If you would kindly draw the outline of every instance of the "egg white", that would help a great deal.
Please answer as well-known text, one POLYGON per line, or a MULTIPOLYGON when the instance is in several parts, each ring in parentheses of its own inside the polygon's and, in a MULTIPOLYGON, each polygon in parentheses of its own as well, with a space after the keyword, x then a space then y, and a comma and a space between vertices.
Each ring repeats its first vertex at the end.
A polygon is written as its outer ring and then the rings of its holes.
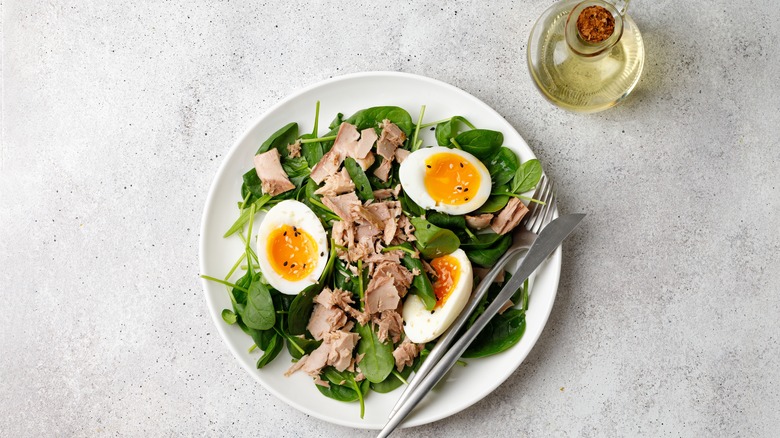
POLYGON ((491 192, 492 181, 488 170, 482 162, 470 153, 457 149, 436 146, 420 149, 411 153, 401 164, 399 170, 399 177, 403 190, 416 204, 425 209, 429 209, 453 215, 463 215, 478 209, 486 202, 491 192), (480 186, 469 200, 463 204, 458 205, 444 204, 438 204, 426 190, 424 179, 426 170, 426 160, 437 153, 450 153, 458 155, 471 163, 478 170, 480 177, 480 186))
POLYGON ((313 211, 303 203, 293 200, 284 200, 273 207, 269 210, 258 227, 256 251, 261 272, 271 286, 280 292, 294 296, 307 287, 316 283, 326 266, 328 254, 328 242, 327 235, 319 219, 313 211), (284 278, 274 270, 268 258, 266 244, 271 232, 283 225, 293 226, 308 233, 312 238, 316 246, 317 264, 309 275, 297 281, 291 281, 284 278))
POLYGON ((472 293, 473 281, 473 273, 471 263, 463 250, 459 249, 449 255, 458 260, 461 270, 458 280, 451 294, 441 307, 435 308, 433 313, 425 308, 423 301, 415 295, 408 295, 404 303, 402 315, 405 323, 404 332, 411 341, 417 343, 425 343, 437 338, 446 331, 465 307, 472 293))

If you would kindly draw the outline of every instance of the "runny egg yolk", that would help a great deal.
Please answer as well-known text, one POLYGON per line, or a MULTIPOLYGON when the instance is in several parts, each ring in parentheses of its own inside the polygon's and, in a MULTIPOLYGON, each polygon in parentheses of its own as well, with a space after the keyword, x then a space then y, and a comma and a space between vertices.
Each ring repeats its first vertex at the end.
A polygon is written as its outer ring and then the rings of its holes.
POLYGON ((272 269, 283 278, 290 281, 298 281, 309 275, 317 265, 317 247, 313 238, 305 231, 294 226, 283 225, 270 232, 267 242, 266 251, 272 269))
POLYGON ((449 255, 433 259, 430 263, 431 267, 435 270, 437 278, 433 285, 434 291, 437 301, 436 308, 442 307, 452 293, 459 281, 461 269, 458 259, 449 255))
POLYGON ((426 166, 424 178, 425 189, 438 205, 444 204, 451 205, 462 205, 469 201, 478 190, 481 182, 481 177, 476 167, 466 159, 456 154, 443 152, 431 155, 425 162, 426 166))

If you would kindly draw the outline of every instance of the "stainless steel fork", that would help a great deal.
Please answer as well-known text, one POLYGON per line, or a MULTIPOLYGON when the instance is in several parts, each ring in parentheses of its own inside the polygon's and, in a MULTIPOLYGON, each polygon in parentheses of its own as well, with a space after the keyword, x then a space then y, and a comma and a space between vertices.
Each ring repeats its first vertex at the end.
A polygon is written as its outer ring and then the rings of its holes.
POLYGON ((420 384, 449 348, 471 315, 475 310, 493 282, 513 257, 529 249, 542 229, 555 218, 557 204, 554 185, 550 179, 543 175, 532 197, 542 203, 532 202, 521 224, 516 227, 512 235, 513 242, 510 247, 485 276, 474 290, 470 300, 464 309, 450 327, 439 339, 434 347, 428 355, 391 411, 389 417, 393 417, 412 395, 420 384))

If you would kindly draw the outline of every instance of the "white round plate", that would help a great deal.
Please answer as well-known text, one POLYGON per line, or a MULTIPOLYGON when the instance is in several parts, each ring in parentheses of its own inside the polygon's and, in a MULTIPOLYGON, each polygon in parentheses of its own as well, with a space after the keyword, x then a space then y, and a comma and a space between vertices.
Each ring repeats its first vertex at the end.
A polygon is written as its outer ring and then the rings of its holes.
MULTIPOLYGON (((320 135, 327 131, 327 126, 338 112, 349 115, 360 109, 374 106, 395 105, 406 109, 416 122, 422 105, 426 105, 424 123, 459 115, 464 116, 477 127, 499 131, 504 134, 505 146, 517 153, 522 162, 536 157, 518 132, 499 114, 477 98, 451 85, 421 76, 391 72, 371 72, 343 76, 324 81, 300 91, 278 103, 257 119, 233 146, 220 167, 211 186, 202 219, 200 245, 200 273, 223 278, 241 254, 243 246, 239 237, 223 238, 224 233, 238 217, 237 203, 240 199, 241 175, 253 167, 253 155, 261 143, 281 126, 293 121, 298 122, 301 133, 312 131, 316 100, 321 102, 320 135)), ((540 335, 551 311, 557 290, 561 266, 561 252, 560 247, 537 271, 526 316, 527 326, 522 340, 508 351, 491 357, 469 360, 466 367, 457 366, 420 404, 401 427, 421 425, 442 419, 465 409, 485 397, 512 374, 528 354, 540 335)), ((297 373, 285 378, 284 373, 292 364, 286 349, 270 364, 260 370, 255 368, 260 351, 248 352, 253 341, 236 326, 229 326, 221 319, 221 311, 231 306, 225 286, 203 280, 203 286, 209 311, 220 334, 239 363, 268 390, 283 401, 305 413, 334 424, 365 429, 381 429, 403 388, 387 394, 371 393, 366 397, 365 418, 360 420, 358 403, 342 403, 321 395, 308 375, 297 373)), ((422 134, 426 146, 435 144, 432 131, 426 129, 422 134)))

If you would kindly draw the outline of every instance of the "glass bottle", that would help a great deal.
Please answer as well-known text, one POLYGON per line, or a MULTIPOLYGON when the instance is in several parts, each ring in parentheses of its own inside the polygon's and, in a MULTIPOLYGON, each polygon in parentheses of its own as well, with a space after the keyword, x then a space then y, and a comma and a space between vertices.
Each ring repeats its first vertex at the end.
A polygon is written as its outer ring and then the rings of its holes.
POLYGON ((628 1, 620 0, 618 5, 600 0, 561 0, 544 12, 535 24, 531 32, 527 52, 529 69, 536 85, 545 97, 555 104, 565 109, 578 112, 598 112, 614 106, 626 97, 638 83, 644 65, 644 47, 641 35, 633 20, 626 13, 628 1), (601 32, 602 41, 595 41, 579 19, 583 12, 600 11, 606 19, 610 13, 614 21, 614 30, 607 36, 608 31, 601 32))

